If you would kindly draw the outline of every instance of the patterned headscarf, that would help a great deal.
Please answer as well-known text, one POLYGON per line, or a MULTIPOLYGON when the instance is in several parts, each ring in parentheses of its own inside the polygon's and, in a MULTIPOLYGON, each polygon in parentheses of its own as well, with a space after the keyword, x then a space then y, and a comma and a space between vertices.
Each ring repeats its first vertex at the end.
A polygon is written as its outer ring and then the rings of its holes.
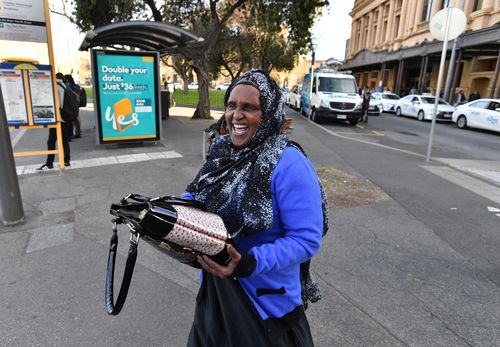
POLYGON ((232 91, 237 85, 244 84, 253 86, 259 91, 262 114, 262 119, 249 145, 243 148, 234 147, 229 135, 218 137, 213 144, 207 161, 191 184, 187 187, 187 191, 193 193, 197 199, 205 203, 207 211, 219 214, 224 221, 229 232, 233 236, 239 233, 245 235, 252 234, 272 228, 273 214, 271 194, 271 179, 272 173, 281 156, 282 152, 289 142, 288 136, 280 132, 285 118, 283 96, 276 82, 263 71, 253 70, 235 79, 225 93, 224 104, 227 108, 228 99, 232 91))

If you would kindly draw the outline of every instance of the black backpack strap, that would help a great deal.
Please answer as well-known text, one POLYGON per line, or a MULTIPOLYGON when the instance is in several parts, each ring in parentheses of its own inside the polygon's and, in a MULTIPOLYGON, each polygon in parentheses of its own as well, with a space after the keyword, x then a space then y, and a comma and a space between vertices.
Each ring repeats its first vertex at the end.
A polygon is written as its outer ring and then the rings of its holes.
POLYGON ((118 315, 122 309, 126 299, 131 281, 137 257, 137 246, 139 238, 137 234, 135 239, 133 234, 131 234, 130 244, 122 282, 116 303, 114 303, 113 288, 115 262, 118 243, 117 227, 122 221, 119 219, 113 219, 113 234, 111 238, 110 243, 106 275, 105 296, 107 312, 111 315, 118 315))

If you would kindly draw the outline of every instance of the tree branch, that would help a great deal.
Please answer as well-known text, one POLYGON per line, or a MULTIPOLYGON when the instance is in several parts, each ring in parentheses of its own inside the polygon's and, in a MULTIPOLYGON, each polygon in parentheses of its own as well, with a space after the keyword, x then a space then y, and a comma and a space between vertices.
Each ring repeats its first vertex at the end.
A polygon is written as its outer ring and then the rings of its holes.
POLYGON ((153 14, 153 17, 155 21, 161 22, 163 21, 163 17, 161 12, 160 11, 157 7, 154 0, 144 0, 145 4, 150 8, 153 14))
POLYGON ((61 11, 57 11, 53 5, 49 6, 49 8, 50 12, 64 17, 68 19, 71 23, 76 23, 76 22, 75 18, 68 13, 66 9, 66 5, 65 0, 61 0, 62 9, 62 13, 61 11))
POLYGON ((239 0, 229 7, 220 21, 221 23, 225 24, 227 21, 237 9, 243 5, 247 0, 239 0))

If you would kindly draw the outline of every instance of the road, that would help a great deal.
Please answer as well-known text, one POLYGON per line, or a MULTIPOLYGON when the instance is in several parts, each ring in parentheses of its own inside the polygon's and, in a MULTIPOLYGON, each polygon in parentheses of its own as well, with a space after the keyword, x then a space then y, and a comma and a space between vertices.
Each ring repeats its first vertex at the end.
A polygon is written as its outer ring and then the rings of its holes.
MULTIPOLYGON (((371 116, 368 123, 361 123, 353 129, 349 124, 323 120, 320 124, 328 129, 339 133, 362 136, 369 141, 410 151, 421 154, 426 155, 430 133, 431 121, 420 122, 416 118, 406 117, 398 117, 391 113, 384 113, 379 116, 371 116)), ((432 152, 432 157, 439 157, 480 160, 500 160, 500 151, 498 150, 500 142, 500 134, 495 132, 476 130, 462 130, 457 128, 454 122, 436 122, 432 152)))

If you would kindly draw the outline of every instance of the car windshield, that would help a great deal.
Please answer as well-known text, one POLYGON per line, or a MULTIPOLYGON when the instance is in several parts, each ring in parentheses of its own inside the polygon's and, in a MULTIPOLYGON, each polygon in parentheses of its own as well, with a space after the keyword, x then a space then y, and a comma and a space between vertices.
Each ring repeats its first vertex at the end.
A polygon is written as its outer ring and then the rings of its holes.
MULTIPOLYGON (((435 100, 435 97, 422 97, 421 99, 423 103, 428 104, 434 104, 435 100)), ((442 99, 439 99, 439 104, 442 105, 450 105, 447 102, 442 99)))
POLYGON ((329 92, 350 93, 356 93, 356 87, 354 79, 344 78, 320 77, 319 78, 319 86, 318 91, 323 92, 329 92))
POLYGON ((388 99, 397 100, 400 98, 396 95, 390 94, 382 94, 382 98, 384 99, 388 99))

